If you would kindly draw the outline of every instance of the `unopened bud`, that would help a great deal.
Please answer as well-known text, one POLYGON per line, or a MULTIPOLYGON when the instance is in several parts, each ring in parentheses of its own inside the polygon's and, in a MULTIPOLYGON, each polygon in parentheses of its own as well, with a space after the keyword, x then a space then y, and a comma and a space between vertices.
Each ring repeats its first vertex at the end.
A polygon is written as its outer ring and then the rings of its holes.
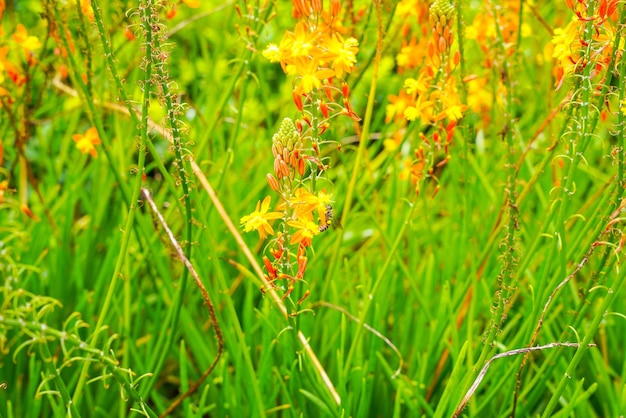
POLYGON ((279 187, 279 185, 278 181, 273 175, 268 173, 266 176, 266 181, 267 179, 268 184, 272 190, 277 191, 278 191, 279 187))
POLYGON ((339 14, 341 6, 339 0, 331 0, 330 5, 330 11, 331 17, 335 17, 339 14))
POLYGON ((329 116, 329 109, 326 103, 324 102, 320 102, 320 106, 319 107, 321 112, 326 120, 329 116))

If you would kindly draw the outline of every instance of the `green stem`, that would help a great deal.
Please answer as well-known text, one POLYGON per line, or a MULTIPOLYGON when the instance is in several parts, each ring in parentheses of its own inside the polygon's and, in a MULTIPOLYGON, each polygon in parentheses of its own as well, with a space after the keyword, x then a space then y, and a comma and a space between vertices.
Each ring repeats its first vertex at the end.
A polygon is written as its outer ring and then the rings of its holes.
POLYGON ((40 353, 44 367, 50 375, 54 376, 55 383, 64 402, 69 416, 81 418, 75 404, 70 397, 69 392, 65 384, 53 362, 54 361, 48 347, 47 342, 44 336, 44 339, 39 346, 40 353))
MULTIPOLYGON (((146 36, 145 51, 146 66, 143 83, 143 97, 140 130, 140 142, 136 176, 133 186, 128 212, 121 244, 114 271, 112 275, 107 293, 91 338, 91 343, 95 345, 105 319, 109 310, 127 253, 137 207, 137 202, 140 191, 144 169, 146 154, 145 150, 148 139, 147 131, 148 127, 148 113, 152 72, 152 51, 153 47, 151 26, 153 5, 151 0, 146 0, 143 9, 142 23, 146 36)), ((73 396, 74 404, 78 405, 81 398, 83 388, 88 373, 89 363, 85 362, 73 396)))
MULTIPOLYGON (((369 131, 373 115, 373 110, 376 92, 378 75, 382 50, 382 21, 380 8, 382 7, 380 3, 376 1, 376 6, 379 27, 376 53, 373 66, 373 73, 368 98, 367 104, 354 166, 345 199, 341 217, 341 224, 346 226, 352 203, 352 197, 355 191, 357 179, 362 175, 361 170, 361 162, 364 156, 370 133, 369 131)), ((324 282, 324 286, 321 297, 324 298, 337 266, 344 233, 342 228, 338 234, 336 241, 335 249, 332 253, 332 255, 324 282)))
MULTIPOLYGON (((613 302, 618 293, 625 283, 626 274, 626 270, 622 270, 620 276, 616 278, 608 290, 605 298, 599 310, 600 314, 594 315, 593 320, 589 326, 589 330, 581 342, 574 356, 570 362, 566 370, 553 394, 541 417, 546 418, 552 416, 552 413, 557 404, 561 400, 561 396, 565 388, 571 381, 571 377, 575 374, 576 368, 582 357, 586 353, 588 346, 591 342, 599 328, 600 324, 605 318, 605 314, 613 302)), ((600 289, 595 290, 600 292, 600 289)))
MULTIPOLYGON (((417 205, 417 197, 412 203, 400 228, 387 257, 384 264, 379 272, 375 281, 365 300, 365 305, 359 317, 359 323, 364 324, 368 322, 366 320, 378 290, 386 277, 386 272, 394 259, 398 248, 403 238, 407 227, 410 223, 411 218, 417 205)), ((361 326, 357 328, 344 364, 343 376, 349 376, 350 370, 352 359, 359 344, 358 343, 365 327, 361 326)))

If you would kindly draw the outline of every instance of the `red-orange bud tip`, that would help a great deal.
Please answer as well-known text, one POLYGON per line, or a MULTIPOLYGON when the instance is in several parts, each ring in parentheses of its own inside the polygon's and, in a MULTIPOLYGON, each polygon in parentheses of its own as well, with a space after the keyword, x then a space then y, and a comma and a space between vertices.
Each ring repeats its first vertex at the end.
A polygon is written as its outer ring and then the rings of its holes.
POLYGON ((339 14, 341 6, 339 0, 331 0, 330 5, 330 11, 331 17, 335 17, 339 14))
POLYGON ((303 107, 302 98, 300 94, 294 92, 293 95, 294 102, 299 111, 302 111, 303 107))
POLYGON ((324 88, 325 94, 329 101, 332 101, 333 99, 332 94, 332 90, 330 86, 329 85, 325 85, 324 88))
POLYGON ((329 110, 328 105, 324 102, 320 102, 320 106, 319 107, 321 112, 326 120, 329 116, 329 110))
POLYGON ((349 94, 349 88, 348 84, 344 82, 342 85, 342 94, 344 98, 347 98, 349 94))
POLYGON ((299 172, 300 176, 304 176, 306 166, 305 165, 305 160, 302 158, 301 157, 298 161, 298 174, 299 172))
POLYGON ((177 9, 175 7, 166 11, 166 17, 167 19, 171 19, 175 17, 177 13, 177 9))

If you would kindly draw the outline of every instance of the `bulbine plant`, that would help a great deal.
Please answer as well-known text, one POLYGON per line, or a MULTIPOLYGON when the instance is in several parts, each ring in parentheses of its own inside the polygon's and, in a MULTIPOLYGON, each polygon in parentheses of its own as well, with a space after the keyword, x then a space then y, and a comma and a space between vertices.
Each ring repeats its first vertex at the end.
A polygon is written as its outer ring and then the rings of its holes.
MULTIPOLYGON (((324 174, 333 164, 323 156, 323 147, 333 144, 340 147, 339 141, 324 139, 332 134, 331 123, 337 117, 346 116, 355 121, 361 120, 352 109, 349 100, 349 85, 342 79, 355 69, 358 41, 353 37, 344 38, 339 30, 341 6, 339 0, 332 0, 325 10, 322 1, 310 0, 293 0, 293 14, 297 21, 293 31, 286 31, 279 45, 269 44, 262 54, 271 61, 279 63, 286 74, 292 78, 293 98, 299 117, 294 121, 288 117, 283 120, 279 129, 267 143, 273 154, 273 173, 266 174, 268 185, 278 196, 275 211, 271 211, 271 195, 259 201, 254 212, 241 218, 241 224, 245 231, 257 230, 262 241, 271 235, 272 239, 266 244, 263 262, 266 272, 266 285, 280 290, 284 299, 289 298, 298 283, 306 283, 305 274, 314 237, 327 230, 333 222, 334 212, 331 185, 324 174), (275 228, 269 223, 278 220, 275 228)), ((306 289, 298 291, 297 305, 301 304, 311 292, 306 289)))

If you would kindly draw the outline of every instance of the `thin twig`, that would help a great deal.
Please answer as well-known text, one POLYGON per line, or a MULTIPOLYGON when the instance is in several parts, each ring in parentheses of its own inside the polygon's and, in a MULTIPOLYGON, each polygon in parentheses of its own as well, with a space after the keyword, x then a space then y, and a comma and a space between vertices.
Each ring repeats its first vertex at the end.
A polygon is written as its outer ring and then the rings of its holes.
POLYGON ((207 291, 193 265, 185 255, 183 250, 154 202, 149 191, 142 187, 141 192, 143 197, 147 201, 167 235, 179 258, 187 268, 201 292, 206 305, 211 320, 218 346, 217 353, 213 361, 207 370, 202 375, 199 380, 195 383, 182 395, 167 408, 159 417, 164 418, 173 412, 182 402, 186 398, 196 391, 206 378, 214 369, 218 362, 224 350, 224 344, 223 335, 220 327, 218 321, 213 303, 207 291))
MULTIPOLYGON (((532 347, 538 338, 541 329, 548 310, 553 300, 561 289, 572 279, 573 279, 588 262, 589 259, 594 252, 595 248, 602 244, 599 238, 608 233, 626 205, 626 201, 623 201, 616 210, 612 213, 606 226, 589 248, 585 254, 572 272, 561 281, 552 291, 545 303, 539 319, 530 340, 529 346, 532 347)), ((518 399, 519 391, 521 384, 521 374, 528 359, 528 352, 524 357, 517 373, 513 404, 513 411, 511 416, 515 416, 515 412, 518 399)))
MULTIPOLYGON (((465 395, 452 416, 454 418, 459 417, 461 413, 480 384, 487 372, 492 362, 497 359, 522 354, 528 354, 532 352, 537 351, 559 347, 571 347, 578 348, 581 346, 577 343, 566 342, 562 343, 558 342, 554 342, 545 345, 532 347, 527 347, 508 351, 495 355, 487 361, 476 378, 474 382, 465 395)), ((586 347, 595 347, 595 344, 590 344, 586 347)))

